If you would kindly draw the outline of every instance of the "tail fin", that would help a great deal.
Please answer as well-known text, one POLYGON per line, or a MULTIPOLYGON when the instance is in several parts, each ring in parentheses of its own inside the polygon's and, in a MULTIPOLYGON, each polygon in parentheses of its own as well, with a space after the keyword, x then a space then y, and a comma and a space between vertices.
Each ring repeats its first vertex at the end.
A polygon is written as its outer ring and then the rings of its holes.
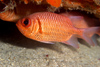
POLYGON ((92 28, 87 28, 83 30, 83 34, 81 35, 84 40, 88 43, 93 46, 96 45, 97 45, 92 39, 91 37, 95 34, 100 34, 100 27, 90 27, 92 28))

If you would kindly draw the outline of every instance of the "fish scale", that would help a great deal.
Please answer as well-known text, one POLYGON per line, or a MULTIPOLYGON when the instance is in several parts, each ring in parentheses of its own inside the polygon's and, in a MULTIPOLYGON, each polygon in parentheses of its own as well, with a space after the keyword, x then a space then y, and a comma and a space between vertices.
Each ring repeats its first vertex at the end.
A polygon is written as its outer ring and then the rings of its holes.
POLYGON ((74 27, 74 26, 71 21, 69 17, 58 14, 47 12, 41 12, 39 13, 35 13, 26 17, 18 21, 17 24, 16 24, 20 32, 25 36, 31 39, 46 43, 59 42, 61 42, 72 46, 76 48, 79 48, 78 44, 77 37, 79 37, 83 39, 91 45, 95 46, 94 45, 96 44, 92 41, 91 36, 98 32, 99 28, 100 29, 99 27, 83 28, 84 29, 74 27), (27 25, 25 27, 25 25, 23 26, 25 20, 25 19, 27 20, 29 20, 27 25), (34 32, 33 34, 32 32, 30 36, 30 31, 34 32), (23 19, 24 19, 24 21, 22 21, 23 19), (23 30, 24 32, 21 31, 23 30), (28 26, 29 24, 29 28, 28 26), (27 33, 26 31, 27 29, 27 33))

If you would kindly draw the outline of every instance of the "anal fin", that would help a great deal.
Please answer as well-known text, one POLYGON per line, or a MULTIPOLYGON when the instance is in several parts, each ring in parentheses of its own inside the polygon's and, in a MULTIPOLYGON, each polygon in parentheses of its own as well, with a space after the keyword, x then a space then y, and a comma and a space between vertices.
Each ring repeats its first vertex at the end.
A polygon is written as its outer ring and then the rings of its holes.
POLYGON ((70 45, 74 47, 75 48, 79 48, 78 41, 76 37, 75 36, 74 34, 68 41, 62 42, 62 43, 70 45))

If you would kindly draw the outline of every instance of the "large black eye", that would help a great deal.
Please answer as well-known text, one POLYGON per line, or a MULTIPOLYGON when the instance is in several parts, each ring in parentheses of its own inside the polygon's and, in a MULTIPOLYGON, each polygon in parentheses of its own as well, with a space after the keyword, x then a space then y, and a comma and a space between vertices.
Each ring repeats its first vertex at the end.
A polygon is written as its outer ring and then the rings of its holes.
POLYGON ((23 23, 26 25, 30 24, 29 23, 29 20, 27 18, 23 23))
POLYGON ((22 25, 25 27, 29 27, 31 24, 31 22, 29 18, 27 19, 23 19, 22 21, 22 25))

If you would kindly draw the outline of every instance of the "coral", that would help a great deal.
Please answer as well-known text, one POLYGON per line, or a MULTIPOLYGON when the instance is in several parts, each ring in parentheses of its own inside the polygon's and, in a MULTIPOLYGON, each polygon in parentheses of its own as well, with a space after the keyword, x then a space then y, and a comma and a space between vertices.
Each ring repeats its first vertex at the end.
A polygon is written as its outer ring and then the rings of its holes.
POLYGON ((47 2, 51 5, 56 7, 60 7, 61 1, 62 0, 47 0, 47 2))
POLYGON ((100 13, 99 9, 100 11, 99 7, 100 8, 100 6, 99 6, 92 0, 64 0, 64 7, 70 9, 74 10, 74 9, 78 10, 76 9, 81 10, 83 10, 91 13, 98 14, 96 13, 100 14, 99 11, 100 13))
MULTIPOLYGON (((55 12, 56 10, 57 9, 61 7, 62 7, 67 10, 77 10, 86 11, 87 13, 91 13, 95 15, 96 17, 100 18, 100 0, 0 0, 0 14, 2 14, 2 13, 6 14, 5 15, 9 16, 4 12, 8 11, 10 15, 11 12, 9 12, 9 10, 13 12, 16 13, 12 16, 19 16, 19 19, 25 16, 35 12, 38 11, 36 12, 46 11, 50 11, 55 12), (20 8, 21 7, 23 8, 20 8), (54 8, 51 8, 52 7, 54 8), (50 8, 52 9, 49 9, 50 8)), ((10 21, 8 20, 2 19, 3 15, 2 16, 0 15, 0 19, 7 21, 10 21)), ((13 22, 14 21, 18 19, 17 17, 15 20, 15 18, 11 20, 9 20, 13 22)))

